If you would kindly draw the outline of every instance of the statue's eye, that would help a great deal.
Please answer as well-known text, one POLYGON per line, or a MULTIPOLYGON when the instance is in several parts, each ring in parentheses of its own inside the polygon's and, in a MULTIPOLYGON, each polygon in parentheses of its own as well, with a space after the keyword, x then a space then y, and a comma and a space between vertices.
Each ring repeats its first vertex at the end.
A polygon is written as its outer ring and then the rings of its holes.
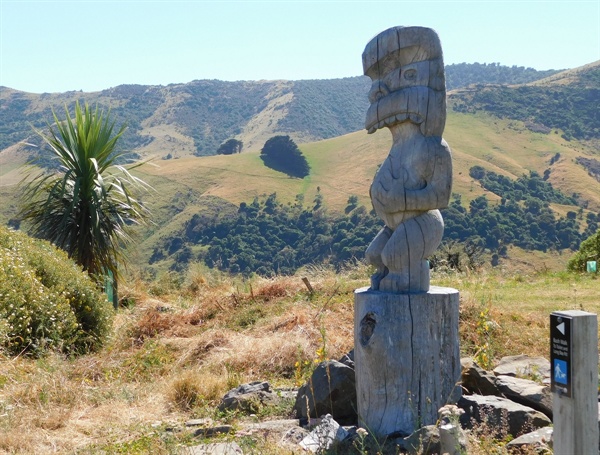
POLYGON ((414 69, 409 69, 405 71, 404 70, 403 75, 404 79, 408 81, 413 81, 416 79, 417 75, 417 71, 414 69))

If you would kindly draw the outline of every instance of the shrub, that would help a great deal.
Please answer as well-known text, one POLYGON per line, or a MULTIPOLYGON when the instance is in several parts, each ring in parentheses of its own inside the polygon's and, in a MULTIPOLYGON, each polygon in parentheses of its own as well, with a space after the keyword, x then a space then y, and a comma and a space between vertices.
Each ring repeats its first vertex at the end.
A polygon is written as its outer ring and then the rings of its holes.
POLYGON ((595 261, 600 262, 600 229, 595 233, 582 242, 579 249, 568 262, 567 267, 568 271, 581 272, 586 270, 587 261, 595 261))
POLYGON ((39 354, 48 349, 59 349, 64 352, 78 354, 97 349, 107 336, 111 326, 112 308, 105 296, 96 287, 94 283, 66 254, 45 241, 32 239, 25 235, 0 226, 0 348, 11 354, 27 353, 39 354))

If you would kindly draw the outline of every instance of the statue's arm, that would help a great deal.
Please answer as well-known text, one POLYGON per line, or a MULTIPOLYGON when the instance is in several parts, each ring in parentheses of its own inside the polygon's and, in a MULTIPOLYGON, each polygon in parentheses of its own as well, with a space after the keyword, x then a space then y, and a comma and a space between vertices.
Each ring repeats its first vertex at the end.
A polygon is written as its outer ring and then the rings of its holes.
POLYGON ((395 177, 392 173, 391 166, 384 166, 378 172, 377 177, 374 181, 370 189, 370 194, 373 205, 376 211, 382 211, 388 213, 400 212, 405 211, 405 169, 400 170, 401 175, 395 177))
POLYGON ((426 179, 426 185, 421 189, 415 190, 405 189, 404 210, 409 211, 424 211, 436 209, 447 208, 451 196, 452 176, 452 165, 451 152, 447 143, 442 138, 441 142, 431 143, 430 147, 434 148, 432 155, 435 160, 431 177, 426 179))

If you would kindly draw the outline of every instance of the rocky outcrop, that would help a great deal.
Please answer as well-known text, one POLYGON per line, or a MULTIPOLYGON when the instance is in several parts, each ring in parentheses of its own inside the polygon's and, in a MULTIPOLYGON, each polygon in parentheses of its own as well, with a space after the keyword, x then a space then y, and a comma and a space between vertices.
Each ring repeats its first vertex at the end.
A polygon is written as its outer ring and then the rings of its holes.
POLYGON ((525 379, 509 376, 501 375, 496 378, 495 383, 499 391, 507 398, 515 402, 532 408, 541 412, 552 420, 552 396, 549 386, 541 385, 533 381, 525 379))
POLYGON ((553 427, 545 427, 526 434, 514 439, 507 444, 507 448, 512 449, 517 449, 522 451, 525 453, 549 453, 552 446, 553 427))
POLYGON ((481 368, 470 358, 461 358, 462 376, 462 385, 465 392, 473 394, 473 393, 483 395, 501 395, 496 385, 496 379, 495 375, 481 368))
POLYGON ((492 372, 497 376, 503 375, 524 378, 537 378, 541 380, 544 378, 550 378, 550 362, 546 359, 542 357, 532 357, 525 355, 519 355, 515 356, 509 356, 501 358, 499 365, 492 372))
POLYGON ((268 382, 253 382, 248 384, 244 384, 235 389, 230 390, 223 398, 218 408, 222 412, 228 410, 237 410, 249 413, 256 413, 262 406, 276 404, 280 399, 278 395, 272 391, 268 382))
POLYGON ((323 362, 317 366, 307 383, 299 389, 294 407, 297 417, 302 421, 306 421, 310 416, 314 418, 329 414, 337 421, 343 424, 352 424, 357 422, 355 377, 354 369, 346 364, 337 361, 331 360, 323 362))

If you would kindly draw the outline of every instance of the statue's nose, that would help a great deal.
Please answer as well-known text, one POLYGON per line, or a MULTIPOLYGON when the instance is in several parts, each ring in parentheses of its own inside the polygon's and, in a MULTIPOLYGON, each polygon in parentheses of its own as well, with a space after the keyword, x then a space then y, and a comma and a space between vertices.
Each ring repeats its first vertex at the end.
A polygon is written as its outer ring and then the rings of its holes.
POLYGON ((368 99, 372 104, 381 98, 388 95, 390 92, 386 84, 379 80, 375 80, 372 84, 371 88, 368 95, 368 99))

